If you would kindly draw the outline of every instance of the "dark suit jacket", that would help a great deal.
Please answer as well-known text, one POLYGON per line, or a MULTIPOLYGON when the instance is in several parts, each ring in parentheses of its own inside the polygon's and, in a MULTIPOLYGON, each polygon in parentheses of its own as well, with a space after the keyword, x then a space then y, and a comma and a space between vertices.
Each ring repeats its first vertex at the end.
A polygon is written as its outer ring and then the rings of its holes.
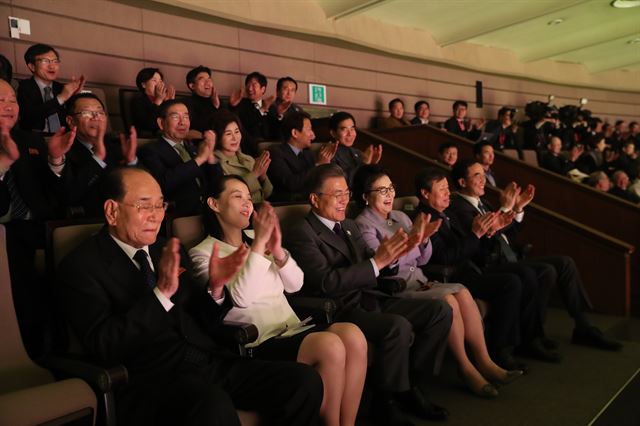
POLYGON ((560 155, 556 156, 548 152, 546 152, 541 155, 540 160, 540 165, 541 167, 556 173, 564 176, 571 170, 575 168, 575 163, 566 159, 560 155))
POLYGON ((303 108, 296 104, 292 103, 283 115, 282 119, 278 119, 277 109, 278 105, 283 101, 281 99, 277 98, 271 106, 270 106, 268 115, 269 127, 270 125, 269 135, 272 140, 279 140, 286 142, 289 135, 284 135, 282 132, 282 123, 287 116, 295 112, 304 112, 303 108))
POLYGON ((103 203, 100 185, 102 178, 113 168, 124 165, 119 139, 115 137, 105 137, 106 156, 105 161, 107 167, 103 169, 93 157, 91 152, 76 139, 66 156, 66 162, 60 178, 64 196, 66 209, 81 207, 83 211, 82 217, 103 217, 103 203))
POLYGON ((334 157, 332 162, 340 166, 343 170, 347 178, 347 182, 350 188, 353 182, 353 178, 358 168, 363 164, 361 151, 352 147, 347 147, 341 144, 340 144, 334 157))
POLYGON ((288 248, 294 258, 305 274, 305 284, 300 292, 313 296, 324 296, 336 300, 339 312, 359 305, 361 301, 363 292, 378 293, 372 290, 377 284, 373 267, 370 260, 374 253, 365 243, 355 222, 347 218, 341 222, 343 231, 351 243, 351 248, 346 242, 323 224, 311 211, 307 217, 295 226, 284 231, 284 246, 288 248))
POLYGON ((504 128, 499 120, 491 120, 485 126, 483 136, 482 138, 491 143, 494 149, 502 151, 504 149, 518 149, 518 147, 515 134, 511 126, 504 128))
POLYGON ((456 118, 452 117, 445 121, 444 125, 445 129, 449 132, 473 141, 477 140, 480 132, 471 128, 471 123, 467 120, 465 120, 465 130, 462 130, 456 118))
MULTIPOLYGON (((410 124, 413 125, 422 125, 422 123, 419 117, 416 116, 410 120, 410 124)), ((431 125, 431 123, 428 123, 428 125, 431 125)))
POLYGON ((270 124, 268 115, 262 115, 260 111, 254 106, 252 101, 247 98, 243 98, 237 106, 229 109, 237 114, 241 122, 244 131, 241 143, 241 149, 243 153, 256 157, 258 153, 257 145, 261 140, 271 140, 270 129, 270 124))
MULTIPOLYGON (((213 180, 223 175, 222 169, 218 163, 211 165, 206 163, 199 167, 194 160, 184 162, 176 151, 167 141, 161 137, 156 141, 148 144, 141 148, 138 154, 139 161, 144 165, 159 183, 166 201, 173 204, 174 212, 178 216, 199 214, 202 210, 202 202, 207 194, 207 188, 213 180)), ((190 153, 192 158, 196 156, 194 148, 189 142, 184 145, 190 153)))
MULTIPOLYGON (((485 236, 480 239, 480 245, 476 254, 473 258, 474 262, 479 265, 484 267, 492 264, 505 262, 506 258, 499 239, 501 235, 505 235, 511 245, 515 239, 518 231, 520 228, 520 224, 514 220, 511 224, 499 231, 490 238, 485 236)), ((466 200, 457 194, 452 195, 449 209, 459 222, 462 228, 467 234, 471 234, 471 226, 475 216, 480 214, 478 210, 466 200)), ((481 198, 481 200, 487 211, 496 211, 487 200, 481 198)))
MULTIPOLYGON (((10 133, 17 145, 20 153, 20 158, 11 166, 10 170, 19 193, 25 203, 31 212, 34 220, 40 220, 53 219, 60 216, 61 212, 60 194, 57 179, 48 167, 47 158, 48 153, 46 145, 41 135, 24 131, 14 128, 10 133)), ((0 216, 8 210, 10 202, 10 198, 7 186, 7 175, 0 183, 0 216)))
POLYGON ((297 157, 287 142, 270 149, 271 161, 267 174, 273 186, 273 190, 270 200, 275 201, 302 201, 305 199, 304 188, 304 181, 308 172, 315 167, 315 155, 308 149, 302 150, 297 157))
MULTIPOLYGON (((186 352, 191 346, 214 355, 212 363, 219 359, 231 359, 236 357, 233 353, 216 344, 211 337, 232 305, 228 296, 222 306, 218 306, 202 287, 198 286, 190 278, 191 267, 186 252, 181 250, 181 266, 187 270, 180 275, 180 284, 177 292, 171 299, 175 306, 167 312, 144 280, 142 273, 114 241, 105 226, 100 232, 83 243, 64 259, 59 267, 60 295, 65 314, 72 329, 89 355, 109 365, 121 363, 128 369, 129 383, 119 396, 137 401, 136 410, 150 409, 150 403, 159 390, 171 383, 184 361, 186 352)), ((156 272, 164 241, 160 240, 148 248, 156 272)))
POLYGON ((158 111, 159 107, 149 100, 146 94, 139 92, 131 100, 131 110, 133 123, 131 123, 136 129, 138 137, 153 137, 159 130, 157 123, 158 111))
POLYGON ((189 111, 190 117, 190 128, 201 132, 212 129, 211 123, 213 115, 219 110, 212 104, 210 97, 202 97, 192 93, 192 96, 185 101, 189 111))
POLYGON ((20 107, 19 124, 20 128, 26 130, 37 130, 41 131, 44 130, 46 118, 57 112, 61 126, 65 126, 65 118, 66 116, 64 106, 59 104, 56 96, 62 92, 64 86, 60 83, 54 81, 52 84, 53 99, 49 101, 44 102, 39 88, 33 78, 21 80, 18 87, 17 94, 17 99, 20 107))

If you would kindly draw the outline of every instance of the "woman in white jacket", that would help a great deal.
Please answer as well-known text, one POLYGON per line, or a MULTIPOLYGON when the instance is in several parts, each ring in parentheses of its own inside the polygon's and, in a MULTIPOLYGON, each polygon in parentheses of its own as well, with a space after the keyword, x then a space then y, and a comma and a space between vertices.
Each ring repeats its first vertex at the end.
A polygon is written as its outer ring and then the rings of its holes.
POLYGON ((278 219, 272 207, 266 202, 258 212, 254 212, 250 190, 242 178, 236 175, 227 175, 220 179, 207 201, 208 208, 205 214, 210 235, 198 245, 189 251, 194 267, 196 279, 203 283, 209 281, 209 261, 215 244, 221 258, 228 256, 244 244, 250 244, 250 251, 242 268, 227 284, 227 297, 231 297, 234 306, 227 315, 226 319, 254 323, 258 329, 258 340, 246 346, 251 347, 255 358, 285 360, 289 359, 315 366, 324 381, 324 396, 320 413, 326 425, 354 425, 363 387, 367 364, 367 344, 364 336, 357 326, 349 323, 335 323, 322 331, 310 332, 307 327, 300 326, 300 321, 288 303, 284 293, 296 293, 303 285, 303 273, 294 260, 281 245, 281 233, 278 219), (253 214, 254 237, 251 241, 244 232, 253 214))

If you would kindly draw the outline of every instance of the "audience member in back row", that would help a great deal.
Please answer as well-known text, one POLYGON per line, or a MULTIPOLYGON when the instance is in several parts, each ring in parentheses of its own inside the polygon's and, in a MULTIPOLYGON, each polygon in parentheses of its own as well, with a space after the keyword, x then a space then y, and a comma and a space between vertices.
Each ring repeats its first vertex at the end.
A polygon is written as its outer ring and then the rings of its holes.
POLYGON ((518 125, 513 122, 513 119, 516 111, 514 108, 506 107, 502 107, 498 112, 498 116, 497 120, 491 120, 485 125, 484 132, 481 137, 481 140, 485 140, 491 143, 494 149, 501 151, 505 149, 521 149, 522 145, 517 139, 518 125))
POLYGON ((629 183, 629 177, 625 172, 621 170, 616 170, 613 174, 611 179, 613 184, 608 192, 611 194, 618 197, 633 203, 640 203, 640 198, 636 194, 628 191, 629 183))
POLYGON ((245 77, 245 91, 246 97, 242 97, 242 89, 232 94, 229 101, 229 109, 233 112, 237 114, 241 122, 243 131, 245 132, 242 144, 242 152, 255 158, 258 154, 258 142, 271 139, 268 113, 270 106, 274 99, 274 96, 264 97, 267 86, 267 78, 256 70, 245 77))
POLYGON ((457 145, 451 142, 444 142, 439 146, 438 151, 438 161, 441 163, 446 165, 450 167, 454 166, 458 158, 458 149, 457 145))
POLYGON ((56 81, 60 67, 60 59, 58 53, 53 47, 42 44, 37 44, 29 47, 24 54, 26 64, 32 74, 31 78, 20 81, 17 94, 20 107, 20 128, 27 130, 34 130, 55 133, 64 123, 65 116, 64 104, 70 97, 83 89, 85 80, 83 75, 77 79, 73 78, 70 82, 64 85, 56 81))
POLYGON ((615 162, 615 168, 621 170, 625 171, 630 179, 635 179, 637 175, 638 164, 640 166, 640 159, 636 150, 635 144, 632 140, 628 140, 621 143, 621 150, 620 154, 618 158, 615 162))
POLYGON ((298 84, 296 80, 291 77, 287 76, 278 79, 276 86, 276 91, 277 95, 275 101, 269 108, 270 134, 271 139, 286 142, 289 136, 281 130, 285 118, 294 113, 303 112, 303 108, 293 102, 298 89, 298 84))
MULTIPOLYGON (((575 324, 572 337, 572 343, 587 345, 607 350, 619 350, 623 345, 604 336, 599 329, 591 325, 587 318, 585 310, 590 304, 576 265, 571 257, 561 256, 529 257, 520 261, 511 245, 524 218, 524 209, 533 199, 536 190, 531 184, 523 191, 513 182, 502 191, 500 199, 500 211, 512 215, 513 223, 504 228, 495 230, 493 238, 484 238, 478 254, 484 258, 484 267, 519 274, 531 291, 530 295, 539 301, 539 318, 543 321, 552 289, 557 286, 567 309, 575 324), (525 269, 531 269, 535 275, 535 283, 531 284, 525 274, 525 269)), ((477 162, 458 162, 452 173, 452 179, 460 191, 451 203, 451 208, 466 229, 470 231, 474 219, 477 215, 493 209, 483 197, 485 180, 482 168, 477 162)), ((530 355, 544 360, 555 361, 559 359, 555 352, 546 352, 545 346, 551 347, 540 324, 528 337, 534 340, 524 340, 525 345, 524 350, 530 355)))
POLYGON ((416 415, 425 419, 442 420, 447 417, 447 410, 427 402, 418 385, 425 379, 424 375, 439 367, 451 323, 451 309, 443 301, 396 298, 377 291, 377 277, 403 253, 409 249, 407 234, 401 230, 383 242, 375 252, 367 247, 355 222, 345 218, 345 211, 351 194, 342 170, 334 164, 317 166, 308 174, 307 185, 311 210, 306 217, 285 231, 283 242, 305 274, 305 284, 300 292, 307 295, 329 297, 336 301, 338 308, 336 315, 337 320, 351 322, 358 325, 373 347, 374 363, 370 371, 374 395, 375 423, 382 425, 412 425, 397 409, 396 399, 400 399, 416 415))
POLYGON ((192 282, 191 262, 175 237, 167 242, 157 236, 164 218, 166 205, 159 185, 147 172, 133 167, 112 171, 104 181, 104 215, 106 223, 100 232, 82 243, 61 262, 58 275, 60 282, 59 301, 70 325, 87 354, 108 365, 124 364, 128 372, 129 382, 115 394, 119 423, 130 425, 240 425, 236 409, 257 411, 266 424, 317 425, 322 392, 321 378, 310 366, 288 362, 270 362, 240 358, 216 337, 216 332, 233 303, 225 285, 242 263, 242 253, 211 261, 211 278, 205 287, 192 282))
POLYGON ((203 141, 198 145, 197 149, 186 139, 190 128, 190 120, 187 106, 179 100, 172 100, 162 103, 159 112, 158 125, 162 133, 158 140, 147 144, 140 149, 139 153, 140 161, 150 172, 158 182, 162 188, 165 200, 173 204, 174 214, 180 216, 199 214, 202 210, 202 204, 209 184, 223 174, 222 170, 213 153, 216 140, 216 135, 211 131, 205 132, 203 141))
POLYGON ((241 149, 241 142, 243 138, 243 133, 240 128, 238 117, 227 111, 220 111, 213 116, 210 126, 216 135, 217 143, 213 152, 225 175, 238 175, 243 178, 250 190, 253 203, 259 203, 267 199, 271 194, 273 187, 267 175, 271 160, 269 151, 265 150, 257 159, 243 153, 241 149))
POLYGON ((605 142, 605 138, 603 134, 598 134, 587 139, 587 143, 589 150, 584 152, 576 162, 578 170, 586 174, 590 174, 598 170, 607 171, 610 162, 611 152, 606 150, 607 147, 605 142))
POLYGON ((303 112, 292 112, 283 120, 282 127, 283 133, 288 136, 287 141, 271 149, 270 154, 271 162, 267 171, 268 176, 273 186, 273 192, 270 198, 271 201, 305 201, 304 183, 307 173, 317 165, 330 163, 338 147, 337 143, 326 143, 315 153, 310 150, 311 144, 315 137, 312 127, 310 116, 303 112))
POLYGON ((13 67, 11 63, 4 55, 0 55, 0 79, 12 84, 13 71, 13 67))
POLYGON ((582 154, 585 148, 580 144, 574 144, 569 151, 567 158, 561 154, 562 146, 562 140, 557 136, 552 136, 550 141, 547 146, 547 151, 541 154, 540 159, 540 167, 544 168, 560 175, 566 176, 569 171, 575 169, 577 160, 582 154))
POLYGON ((493 147, 491 143, 487 141, 480 141, 474 145, 473 150, 475 158, 481 165, 484 171, 485 178, 489 184, 495 187, 497 186, 496 178, 491 168, 495 159, 495 155, 493 147))
POLYGON ((497 364, 508 370, 527 370, 526 366, 513 358, 513 350, 520 342, 520 330, 532 321, 532 315, 535 311, 535 301, 522 299, 523 285, 518 275, 504 272, 483 271, 472 259, 480 244, 480 240, 498 220, 497 215, 491 213, 477 216, 474 220, 471 233, 464 229, 455 216, 449 211, 450 197, 449 185, 446 174, 438 168, 426 168, 416 176, 416 193, 420 201, 417 211, 430 215, 432 221, 443 220, 437 233, 430 238, 433 249, 431 262, 455 268, 451 279, 463 283, 471 292, 473 296, 488 302, 491 308, 485 319, 487 326, 486 333, 487 345, 497 364))
POLYGON ((332 162, 341 167, 346 176, 348 185, 352 184, 354 174, 362 164, 376 164, 381 160, 382 154, 382 145, 374 146, 370 144, 364 152, 352 147, 357 137, 355 119, 350 113, 341 111, 333 114, 329 121, 330 134, 339 146, 338 147, 332 162))
POLYGON ((68 127, 75 130, 75 140, 69 145, 60 146, 58 157, 49 159, 51 169, 59 178, 65 205, 68 216, 98 217, 102 216, 102 201, 99 191, 101 180, 109 170, 119 166, 137 164, 137 133, 132 125, 129 138, 122 133, 119 138, 106 135, 107 117, 102 103, 98 97, 91 93, 81 93, 73 96, 66 103, 67 112, 66 119, 68 127))
POLYGON ((607 174, 602 171, 595 171, 589 175, 584 182, 588 185, 600 191, 608 193, 611 188, 611 182, 607 174))
POLYGON ((300 320, 287 301, 285 294, 297 293, 303 285, 304 274, 295 261, 281 244, 282 236, 278 219, 272 206, 264 202, 258 212, 254 212, 248 187, 238 175, 227 175, 219 180, 207 200, 208 209, 205 215, 209 236, 188 252, 194 262, 194 273, 197 280, 204 286, 208 285, 211 254, 218 250, 222 258, 228 256, 239 250, 249 252, 239 272, 227 282, 226 288, 234 306, 224 319, 254 324, 258 329, 258 339, 246 346, 252 348, 253 358, 269 360, 291 360, 314 366, 322 378, 324 386, 324 397, 320 412, 326 426, 354 426, 364 383, 367 365, 367 343, 361 331, 351 323, 334 323, 329 326, 314 324, 301 326, 300 320), (253 213, 253 240, 243 232, 249 225, 253 213))
POLYGON ((355 220, 361 231, 364 240, 371 250, 376 250, 384 239, 391 238, 395 232, 402 228, 412 239, 416 238, 419 244, 397 260, 398 272, 393 276, 406 281, 406 289, 393 294, 400 297, 439 299, 447 302, 453 311, 453 320, 448 337, 448 345, 457 361, 460 374, 468 388, 474 393, 482 397, 491 398, 498 396, 498 391, 490 382, 506 383, 523 374, 521 370, 507 371, 496 365, 490 358, 485 341, 481 317, 476 304, 469 292, 462 284, 429 281, 420 268, 426 265, 431 257, 433 248, 430 237, 437 232, 442 222, 442 218, 430 222, 430 217, 420 212, 413 223, 404 212, 392 209, 396 191, 388 175, 377 165, 365 165, 360 168, 354 178, 354 200, 362 210, 355 220), (477 367, 470 361, 465 349, 465 341, 471 351, 477 367))
POLYGON ((213 116, 221 107, 221 102, 216 88, 212 79, 212 74, 210 68, 200 65, 188 71, 186 78, 186 83, 192 95, 189 99, 185 101, 189 109, 191 125, 189 139, 202 139, 204 131, 208 130, 213 116))
POLYGON ((414 104, 415 116, 410 122, 410 124, 414 125, 429 124, 430 106, 428 102, 424 100, 419 101, 414 104))
MULTIPOLYGON (((8 260, 14 301, 20 328, 25 347, 31 357, 36 358, 42 355, 43 346, 42 326, 50 319, 45 317, 50 305, 47 301, 48 293, 43 277, 35 277, 34 259, 36 249, 45 249, 45 220, 60 218, 61 209, 55 178, 47 166, 48 149, 41 135, 19 129, 16 125, 19 114, 19 108, 14 90, 8 82, 0 79, 0 222, 6 225, 8 260)), ((52 137, 51 144, 58 144, 63 137, 61 131, 52 137)))
POLYGON ((137 133, 141 137, 154 137, 159 130, 157 123, 158 110, 160 105, 167 100, 175 99, 175 88, 171 85, 165 84, 162 72, 157 68, 144 68, 138 72, 136 79, 136 85, 139 91, 131 100, 130 105, 133 123, 137 133))
POLYGON ((380 121, 380 128, 390 128, 403 127, 411 124, 405 117, 404 102, 399 98, 395 98, 390 101, 388 105, 389 112, 389 116, 380 121))
POLYGON ((448 131, 461 137, 474 141, 476 141, 480 135, 480 132, 484 124, 483 122, 477 123, 473 123, 466 119, 468 106, 467 102, 462 100, 458 100, 453 103, 453 116, 444 122, 444 128, 448 131))

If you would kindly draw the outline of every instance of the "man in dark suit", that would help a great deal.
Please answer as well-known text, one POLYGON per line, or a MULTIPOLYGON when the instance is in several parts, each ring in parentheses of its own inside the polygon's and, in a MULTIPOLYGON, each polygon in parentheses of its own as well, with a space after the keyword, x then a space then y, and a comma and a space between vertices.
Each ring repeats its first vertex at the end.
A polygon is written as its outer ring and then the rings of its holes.
POLYGON ((240 119, 244 132, 241 144, 241 151, 256 158, 258 154, 257 144, 261 141, 271 139, 269 118, 268 113, 270 107, 274 100, 275 96, 264 97, 267 86, 267 80, 265 76, 258 72, 252 72, 245 77, 245 89, 246 97, 242 98, 242 91, 233 93, 230 98, 229 104, 231 111, 237 114, 240 119))
POLYGON ((137 143, 136 129, 132 126, 129 138, 122 134, 118 137, 106 136, 107 123, 108 119, 101 100, 92 93, 80 93, 71 97, 66 103, 67 111, 67 126, 75 132, 75 139, 72 144, 61 147, 58 157, 49 159, 51 169, 60 177, 60 183, 68 215, 72 216, 97 217, 102 216, 102 200, 98 189, 102 178, 112 168, 124 165, 136 165, 138 160, 136 155, 137 143))
POLYGON ((444 122, 444 128, 448 131, 459 136, 473 141, 477 140, 480 135, 480 130, 484 123, 479 124, 473 123, 466 119, 468 106, 467 102, 462 100, 456 100, 453 105, 453 116, 444 122))
POLYGON ((238 259, 225 261, 212 256, 212 277, 205 287, 197 286, 191 278, 191 267, 188 257, 175 238, 165 242, 157 238, 167 204, 156 181, 146 171, 128 168, 114 170, 104 180, 105 199, 104 210, 106 226, 95 236, 88 239, 61 262, 58 275, 61 285, 61 302, 71 327, 88 353, 104 363, 123 363, 129 372, 129 383, 117 394, 118 414, 123 424, 184 425, 239 425, 236 408, 258 411, 266 424, 298 425, 317 424, 322 394, 321 380, 312 367, 288 362, 266 362, 239 358, 215 339, 215 331, 232 305, 224 286, 226 280, 236 273, 247 253, 242 249, 233 254, 238 259))
POLYGON ((572 146, 569 152, 569 158, 565 158, 561 153, 562 149, 562 140, 557 136, 553 136, 547 146, 547 151, 540 156, 540 166, 555 173, 566 176, 568 172, 576 168, 576 162, 584 151, 583 145, 577 143, 572 146))
POLYGON ((160 108, 158 122, 162 135, 158 140, 144 146, 139 153, 141 163, 147 168, 160 184, 167 201, 171 203, 175 214, 181 216, 199 214, 202 210, 202 201, 207 194, 207 188, 212 179, 216 179, 223 174, 221 169, 213 154, 216 137, 211 131, 205 132, 204 139, 196 150, 186 138, 190 128, 190 117, 187 107, 182 101, 172 100, 163 103, 160 108))
POLYGON ((484 132, 481 136, 481 140, 490 142, 495 150, 503 151, 505 149, 522 149, 521 144, 518 142, 517 135, 518 126, 513 121, 516 110, 508 107, 502 107, 498 112, 498 116, 497 120, 490 120, 485 126, 484 132))
MULTIPOLYGON (((47 146, 40 134, 24 131, 17 128, 16 124, 19 114, 19 108, 14 91, 8 82, 0 80, 0 168, 0 223, 6 224, 8 256, 15 304, 22 335, 27 351, 32 357, 37 358, 43 350, 43 328, 48 321, 47 314, 47 289, 42 278, 37 276, 34 267, 35 251, 45 247, 45 221, 59 217, 61 212, 56 183, 56 179, 47 166, 47 146)), ((61 138, 59 133, 52 137, 52 145, 61 138)))
MULTIPOLYGON (((500 217, 510 215, 514 223, 497 225, 490 232, 491 238, 484 237, 476 258, 488 270, 517 273, 525 285, 525 292, 538 301, 539 317, 543 321, 552 288, 558 286, 568 311, 575 323, 572 339, 573 343, 587 345, 607 350, 621 350, 621 344, 604 336, 600 330, 590 324, 584 312, 589 303, 578 271, 573 259, 567 256, 550 256, 531 258, 520 262, 511 244, 524 217, 524 209, 533 199, 536 190, 531 184, 523 191, 513 182, 502 191, 501 199, 500 217), (533 279, 527 278, 530 273, 531 269, 534 273, 533 279)), ((451 200, 451 208, 464 228, 470 231, 472 222, 477 215, 493 210, 488 202, 482 198, 486 181, 482 165, 471 160, 457 163, 452 172, 452 179, 460 192, 451 200)), ((525 349, 529 354, 541 359, 553 361, 559 358, 549 348, 555 345, 549 339, 545 339, 541 323, 531 333, 525 349)))
POLYGON ((200 65, 188 71, 186 78, 186 83, 193 96, 186 101, 189 110, 191 123, 190 130, 191 135, 190 139, 201 139, 204 131, 211 129, 211 123, 212 117, 219 109, 221 105, 217 90, 212 79, 212 74, 210 68, 200 65))
POLYGON ((291 114, 304 112, 301 106, 293 102, 298 88, 298 82, 290 76, 279 78, 276 85, 276 98, 273 104, 270 106, 268 115, 270 124, 270 137, 274 140, 282 140, 286 142, 288 138, 288 134, 282 130, 282 126, 285 119, 291 114))
POLYGON ((58 75, 60 64, 59 55, 53 47, 42 44, 36 44, 28 48, 24 56, 27 66, 33 75, 32 78, 20 81, 18 89, 18 102, 20 106, 20 128, 27 130, 35 130, 52 133, 56 132, 64 123, 65 115, 64 104, 71 96, 82 90, 85 80, 83 76, 64 85, 55 81, 58 75))
POLYGON ((271 149, 271 163, 267 171, 269 179, 273 185, 274 189, 270 201, 301 201, 305 200, 304 184, 307 173, 317 165, 329 163, 335 154, 337 144, 327 144, 319 150, 317 156, 309 149, 315 137, 309 115, 303 112, 292 112, 283 120, 282 129, 288 137, 288 141, 271 149))
POLYGON ((414 106, 415 116, 410 122, 410 124, 415 125, 424 125, 429 124, 430 106, 428 102, 424 100, 417 101, 414 106))
POLYGON ((328 164, 316 167, 309 174, 307 180, 311 211, 305 219, 285 232, 284 243, 305 273, 305 284, 302 290, 306 294, 333 298, 338 305, 337 320, 352 322, 359 326, 374 348, 374 363, 371 374, 376 393, 375 397, 376 423, 386 425, 408 424, 396 407, 394 397, 409 405, 414 414, 426 419, 441 420, 447 417, 447 411, 428 402, 417 386, 428 372, 438 366, 452 319, 450 309, 444 301, 393 298, 376 290, 378 276, 409 247, 406 233, 400 231, 386 241, 374 252, 366 246, 356 223, 344 217, 350 194, 343 172, 338 166, 328 164))

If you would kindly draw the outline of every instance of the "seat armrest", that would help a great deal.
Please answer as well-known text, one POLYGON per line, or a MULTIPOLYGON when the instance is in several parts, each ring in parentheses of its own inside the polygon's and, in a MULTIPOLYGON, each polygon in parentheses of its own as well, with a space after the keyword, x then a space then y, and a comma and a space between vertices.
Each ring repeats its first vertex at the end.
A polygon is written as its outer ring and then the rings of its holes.
POLYGON ((254 324, 225 320, 216 334, 218 334, 223 338, 242 346, 256 341, 258 337, 258 329, 254 324))
POLYGON ((428 264, 421 267, 423 271, 430 281, 438 281, 444 283, 450 282, 451 278, 454 274, 456 270, 454 266, 443 265, 435 264, 428 264))
POLYGON ((289 303, 298 316, 303 319, 309 316, 313 317, 314 321, 323 324, 332 324, 337 308, 336 302, 333 299, 321 297, 295 296, 292 295, 287 297, 289 303))
POLYGON ((72 355, 66 355, 64 356, 49 356, 42 359, 39 362, 43 367, 53 372, 55 376, 76 377, 81 378, 94 387, 105 393, 112 392, 127 384, 128 380, 128 370, 122 365, 117 365, 109 367, 104 367, 86 359, 72 355))
POLYGON ((377 280, 378 289, 382 291, 387 294, 392 295, 401 292, 405 290, 407 285, 405 280, 401 278, 378 277, 377 280))

